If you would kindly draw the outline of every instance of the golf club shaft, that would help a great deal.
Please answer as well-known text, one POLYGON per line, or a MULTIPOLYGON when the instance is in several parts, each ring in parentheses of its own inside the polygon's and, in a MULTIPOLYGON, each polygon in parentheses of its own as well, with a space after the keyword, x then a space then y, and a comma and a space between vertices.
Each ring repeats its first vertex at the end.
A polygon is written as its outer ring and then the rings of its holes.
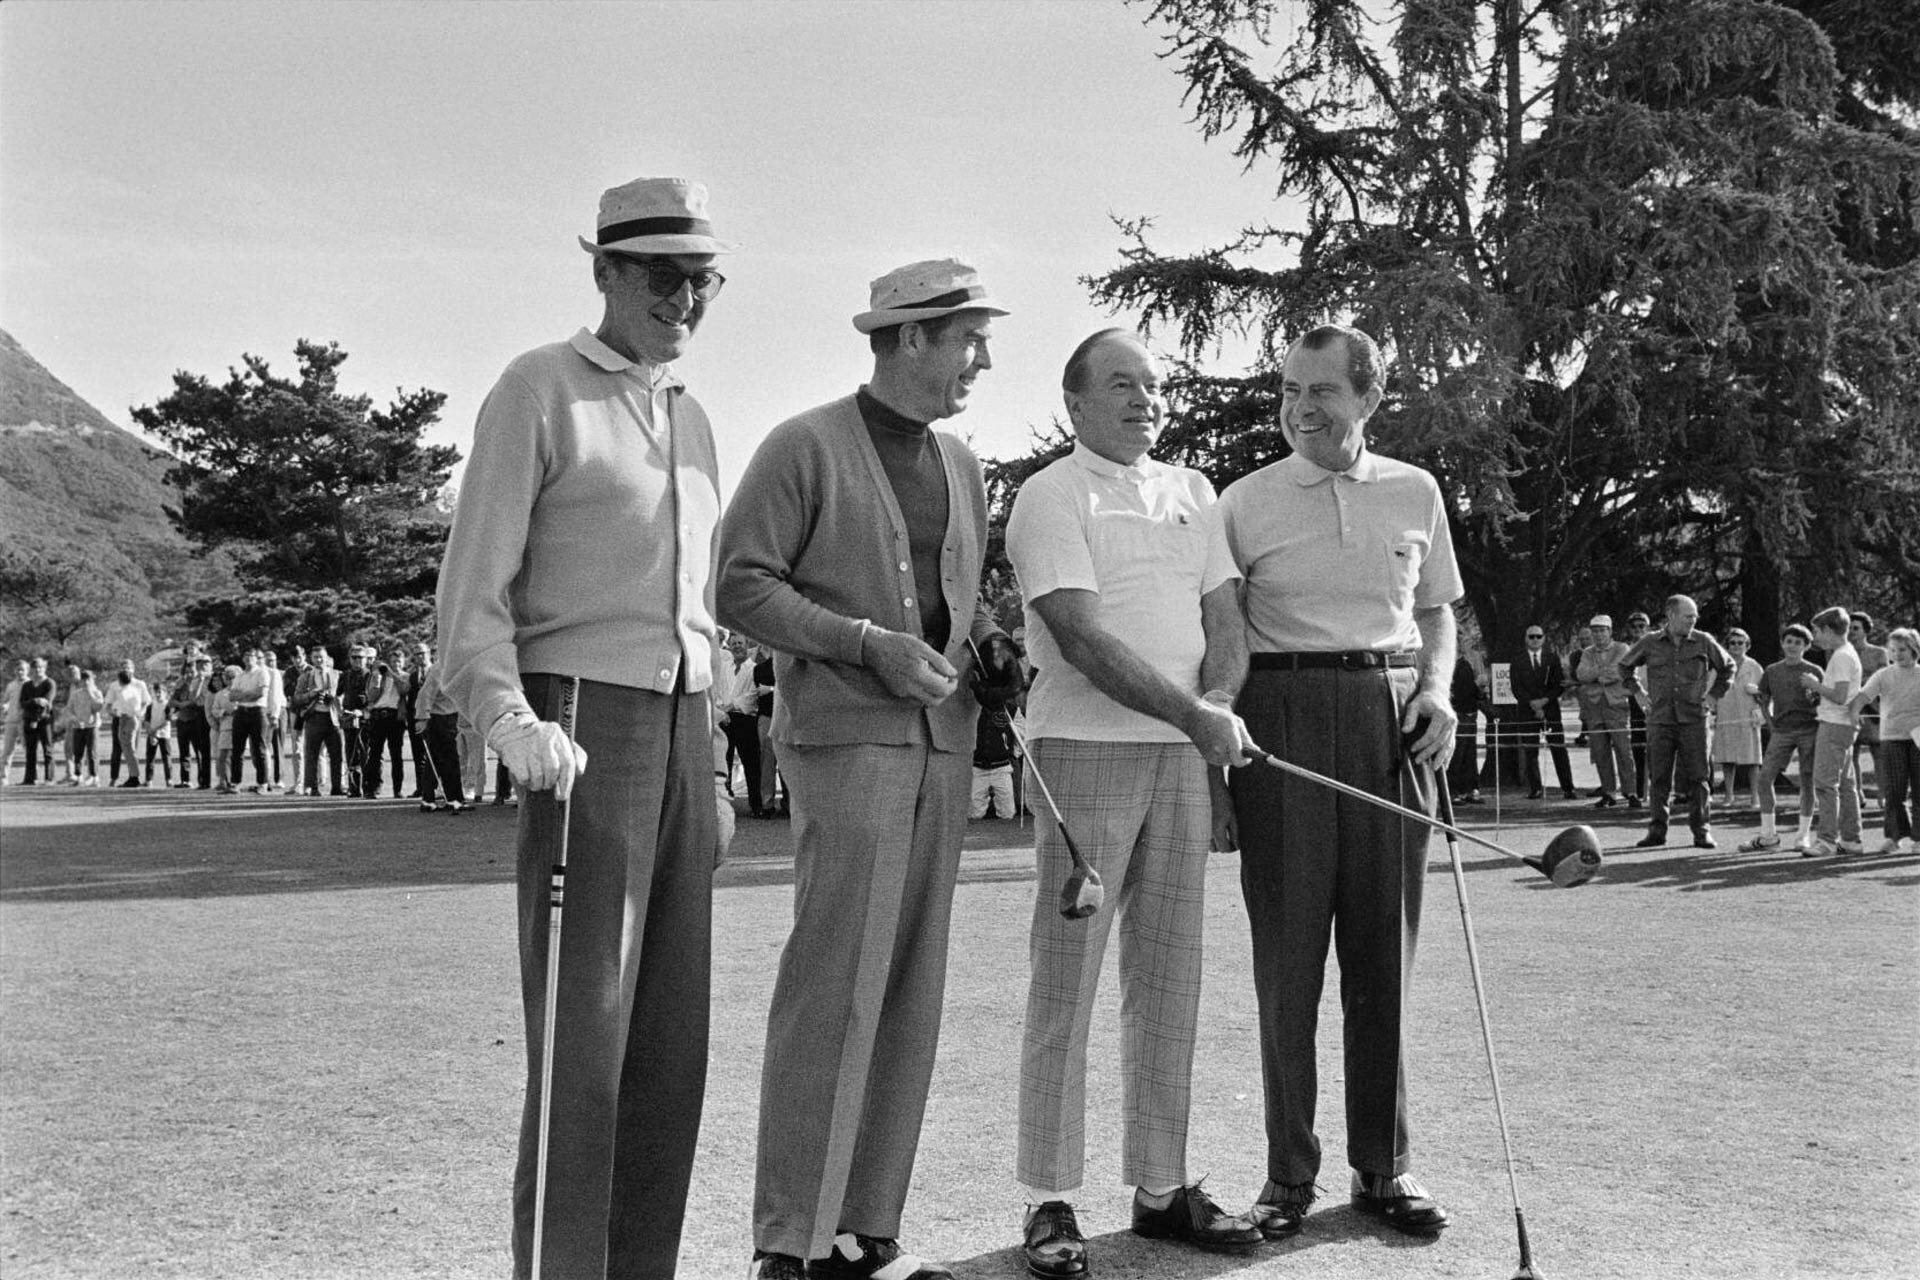
MULTIPOLYGON (((1031 751, 1023 732, 1009 715, 1008 728, 1019 746, 1026 765, 1030 768, 1056 823, 1065 831, 1066 824, 1037 765, 1033 761, 1031 751)), ((986 669, 982 656, 972 638, 968 637, 966 642, 973 655, 977 668, 984 676, 986 669)), ((1070 850, 1078 857, 1078 851, 1070 846, 1070 850)))
POLYGON ((1449 814, 1447 820, 1440 820, 1361 789, 1280 758, 1261 748, 1254 747, 1251 752, 1266 764, 1304 779, 1321 784, 1344 794, 1446 833, 1450 836, 1468 840, 1516 861, 1526 863, 1525 857, 1499 844, 1453 825, 1449 814))
MULTIPOLYGON (((545 984, 536 1191, 534 1213, 531 1273, 535 1280, 543 1280, 544 1213, 549 1177, 551 1113, 551 1093, 555 1056, 556 1009, 558 996, 565 881, 570 823, 570 799, 556 799, 560 812, 560 826, 556 859, 551 872, 549 930, 545 984)), ((559 723, 565 736, 567 753, 572 754, 579 685, 579 677, 571 677, 564 683, 559 723)))
MULTIPOLYGON (((1008 726, 1020 746, 1025 765, 1032 773, 1056 822, 1065 831, 1066 824, 1034 759, 1023 732, 1010 721, 1008 726)), ((1078 851, 1070 846, 1070 850, 1078 857, 1078 851)))
MULTIPOLYGON (((1442 829, 1445 834, 1463 928, 1464 939, 1505 1161, 1516 1222, 1522 1268, 1531 1267, 1530 1249, 1519 1199, 1516 1169, 1481 971, 1478 959, 1475 929, 1472 922, 1458 841, 1450 821, 1442 829)), ((1452 819, 1452 801, 1444 771, 1433 771, 1438 804, 1443 818, 1452 819)))

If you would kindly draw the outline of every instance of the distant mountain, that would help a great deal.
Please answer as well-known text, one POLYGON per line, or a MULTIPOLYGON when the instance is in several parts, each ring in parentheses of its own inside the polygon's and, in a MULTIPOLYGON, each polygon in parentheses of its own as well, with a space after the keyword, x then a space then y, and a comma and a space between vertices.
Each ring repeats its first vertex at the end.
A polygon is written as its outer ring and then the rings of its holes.
POLYGON ((174 614, 187 599, 234 590, 234 577, 224 558, 196 558, 165 512, 177 495, 163 480, 173 458, 110 421, 32 357, 11 335, 0 329, 0 546, 25 550, 61 550, 83 557, 151 603, 161 617, 174 614))

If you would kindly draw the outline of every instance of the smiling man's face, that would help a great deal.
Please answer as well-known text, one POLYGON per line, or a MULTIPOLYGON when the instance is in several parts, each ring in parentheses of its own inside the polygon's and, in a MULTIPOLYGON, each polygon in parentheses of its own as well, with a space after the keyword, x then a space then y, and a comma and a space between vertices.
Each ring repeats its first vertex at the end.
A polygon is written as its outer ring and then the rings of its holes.
POLYGON ((1347 343, 1341 339, 1314 350, 1297 343, 1287 355, 1283 370, 1282 427, 1291 448, 1325 470, 1341 472, 1353 466, 1363 448, 1365 424, 1380 403, 1381 393, 1377 385, 1362 393, 1355 390, 1350 377, 1347 343))
POLYGON ((1066 394, 1066 406, 1078 440, 1099 456, 1130 467, 1149 452, 1164 427, 1166 412, 1164 381, 1159 362, 1135 337, 1117 335, 1100 343, 1087 357, 1084 390, 1066 394))

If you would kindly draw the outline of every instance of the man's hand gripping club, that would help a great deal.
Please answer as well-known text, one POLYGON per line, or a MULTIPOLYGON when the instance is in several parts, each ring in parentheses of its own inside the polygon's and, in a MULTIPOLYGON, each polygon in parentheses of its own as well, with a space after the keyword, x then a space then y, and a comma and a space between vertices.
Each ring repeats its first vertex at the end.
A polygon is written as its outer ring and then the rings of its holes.
POLYGON ((584 749, 569 740, 559 724, 542 720, 529 712, 515 712, 499 717, 489 731, 486 739, 521 788, 532 791, 553 790, 558 801, 566 802, 576 777, 585 771, 588 757, 584 749))

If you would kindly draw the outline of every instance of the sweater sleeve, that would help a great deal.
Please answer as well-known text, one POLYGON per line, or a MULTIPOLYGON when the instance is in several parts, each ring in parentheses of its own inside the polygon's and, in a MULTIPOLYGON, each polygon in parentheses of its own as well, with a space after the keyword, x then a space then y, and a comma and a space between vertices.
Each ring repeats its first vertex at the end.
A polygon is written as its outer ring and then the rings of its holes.
POLYGON ((848 617, 822 607, 792 586, 793 567, 814 534, 822 503, 820 486, 832 483, 832 470, 817 437, 804 423, 788 422, 771 433, 750 462, 722 521, 716 599, 719 622, 774 648, 796 656, 859 665, 866 620, 848 617))
POLYGON ((482 404, 437 587, 441 679, 449 694, 483 735, 503 714, 532 711, 521 690, 509 588, 523 564, 532 513, 545 474, 540 445, 545 411, 524 377, 509 369, 482 404))

